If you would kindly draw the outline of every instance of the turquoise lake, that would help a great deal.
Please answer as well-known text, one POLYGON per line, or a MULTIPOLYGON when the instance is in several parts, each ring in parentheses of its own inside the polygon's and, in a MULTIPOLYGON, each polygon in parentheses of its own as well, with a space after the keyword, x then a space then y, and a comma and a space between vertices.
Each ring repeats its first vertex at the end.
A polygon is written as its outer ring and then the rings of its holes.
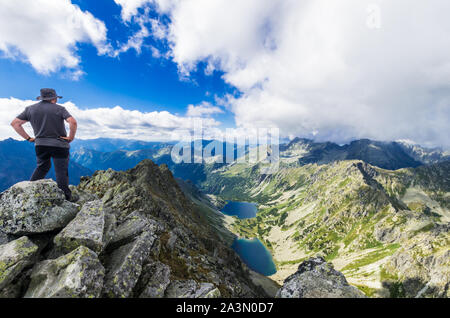
MULTIPOLYGON (((249 240, 236 238, 233 243, 232 247, 248 267, 254 271, 266 276, 272 275, 276 273, 276 267, 270 252, 260 240, 256 238, 249 240)), ((235 216, 241 219, 247 219, 256 217, 257 211, 257 205, 252 203, 229 201, 225 207, 223 208, 221 212, 228 215, 235 216)))
POLYGON ((268 249, 264 245, 260 240, 255 238, 251 240, 243 239, 236 239, 233 243, 232 248, 236 251, 243 261, 248 267, 254 271, 266 276, 272 275, 276 273, 276 267, 273 261, 272 255, 268 249))

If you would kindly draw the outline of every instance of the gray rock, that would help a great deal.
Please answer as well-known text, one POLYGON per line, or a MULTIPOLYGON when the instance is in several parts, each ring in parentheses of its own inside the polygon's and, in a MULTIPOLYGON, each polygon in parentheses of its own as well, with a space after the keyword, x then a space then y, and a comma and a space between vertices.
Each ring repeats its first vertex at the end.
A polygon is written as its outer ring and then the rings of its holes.
POLYGON ((166 290, 165 297, 170 298, 217 298, 221 297, 220 291, 213 284, 209 283, 202 283, 200 284, 193 280, 178 280, 170 283, 166 290))
POLYGON ((88 248, 81 246, 70 253, 53 260, 47 260, 37 264, 33 270, 31 277, 31 283, 24 297, 27 298, 94 298, 100 296, 103 285, 104 273, 104 269, 96 254, 88 248))
POLYGON ((130 242, 134 238, 139 235, 145 230, 146 231, 155 232, 157 227, 157 222, 144 216, 142 211, 134 211, 126 217, 126 218, 117 228, 111 241, 111 245, 119 245, 130 242))
POLYGON ((13 298, 18 298, 20 297, 21 287, 21 283, 16 283, 18 284, 11 283, 0 290, 0 299, 13 298))
POLYGON ((18 276, 9 284, 0 290, 0 298, 20 298, 23 292, 23 289, 26 288, 27 283, 29 279, 29 277, 31 273, 31 269, 23 271, 19 276, 18 276))
POLYGON ((97 200, 99 199, 97 195, 90 193, 82 191, 76 187, 72 185, 70 185, 69 188, 71 189, 72 193, 74 196, 78 196, 78 200, 75 202, 81 206, 88 202, 97 200))
POLYGON ((162 245, 161 244, 161 240, 159 239, 155 241, 153 245, 150 253, 150 257, 154 259, 159 259, 160 253, 161 253, 161 249, 162 245))
POLYGON ((195 293, 198 288, 198 285, 196 281, 192 280, 175 280, 177 281, 172 281, 168 287, 167 287, 165 295, 168 298, 194 298, 195 293))
POLYGON ((194 298, 220 298, 221 294, 218 288, 216 288, 213 284, 209 283, 201 283, 195 294, 194 298))
POLYGON ((297 272, 287 278, 282 287, 277 293, 276 297, 279 298, 363 298, 366 296, 355 287, 349 285, 344 275, 333 268, 332 264, 328 263, 321 257, 314 257, 300 264, 297 272))
POLYGON ((22 237, 7 244, 5 244, 0 246, 0 290, 2 289, 10 283, 21 273, 24 268, 32 263, 36 254, 38 250, 38 246, 33 243, 26 237, 22 237))
POLYGON ((107 261, 106 267, 107 271, 103 293, 106 297, 117 298, 125 298, 130 297, 137 282, 141 274, 143 264, 149 254, 156 237, 153 232, 144 232, 131 243, 124 245, 112 252, 107 261))
POLYGON ((117 220, 115 215, 107 209, 105 212, 105 219, 104 236, 103 241, 104 239, 104 246, 106 247, 112 241, 117 226, 116 224, 117 220))
POLYGON ((3 231, 8 234, 25 235, 46 232, 62 228, 70 222, 75 216, 78 211, 79 206, 73 203, 66 201, 63 193, 52 180, 40 180, 33 182, 25 181, 16 184, 4 192, 0 194, 0 225, 3 231))
POLYGON ((77 215, 54 239, 55 246, 65 253, 67 253, 81 246, 85 246, 92 250, 98 254, 102 252, 106 244, 105 221, 105 212, 101 200, 93 201, 84 204, 81 210, 77 215))
POLYGON ((10 240, 7 234, 3 232, 0 229, 0 245, 6 244, 6 243, 10 242, 10 240))
POLYGON ((143 283, 145 286, 139 296, 141 298, 163 298, 165 291, 167 287, 170 283, 170 267, 160 262, 156 261, 151 263, 144 266, 140 280, 142 285, 143 283))
POLYGON ((177 241, 178 237, 176 233, 174 232, 176 231, 171 231, 169 234, 169 238, 167 242, 168 247, 171 249, 173 249, 175 244, 177 241))

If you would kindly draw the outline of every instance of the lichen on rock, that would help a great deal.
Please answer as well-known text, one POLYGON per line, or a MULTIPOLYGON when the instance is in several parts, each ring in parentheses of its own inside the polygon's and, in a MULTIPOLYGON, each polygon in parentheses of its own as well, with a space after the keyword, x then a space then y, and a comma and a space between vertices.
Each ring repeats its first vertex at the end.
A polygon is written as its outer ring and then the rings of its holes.
POLYGON ((8 234, 23 235, 42 233, 62 228, 70 222, 74 218, 78 211, 78 205, 65 200, 64 193, 60 190, 55 182, 51 180, 41 180, 33 182, 26 181, 15 184, 12 187, 0 194, 0 225, 3 232, 8 234))
POLYGON ((100 254, 106 246, 107 234, 105 230, 105 210, 101 201, 97 199, 96 201, 88 202, 84 204, 81 210, 73 220, 54 238, 54 242, 57 248, 66 253, 71 251, 80 246, 86 246, 98 254, 100 254))
POLYGON ((222 296, 218 288, 216 288, 213 284, 209 283, 200 283, 200 284, 193 280, 188 280, 184 281, 182 280, 173 281, 167 288, 166 293, 166 298, 218 298, 222 296))
POLYGON ((31 263, 38 250, 38 246, 31 242, 28 238, 25 236, 6 244, 0 246, 0 290, 6 286, 13 281, 16 276, 19 275, 24 268, 31 263))
POLYGON ((143 211, 134 211, 126 217, 124 221, 117 227, 111 239, 110 244, 115 245, 122 245, 131 241, 137 236, 141 234, 143 231, 147 231, 156 232, 158 227, 158 223, 151 218, 145 216, 143 211))
POLYGON ((103 281, 105 273, 104 268, 95 253, 84 246, 81 246, 70 253, 53 260, 46 260, 39 263, 35 266, 31 275, 31 283, 24 297, 27 298, 94 298, 100 296, 103 285, 103 281))
POLYGON ((170 268, 169 266, 158 261, 154 261, 144 266, 141 276, 137 284, 142 286, 137 286, 139 293, 139 298, 163 298, 165 294, 165 290, 170 283, 170 268))
POLYGON ((103 292, 104 296, 112 298, 126 298, 131 296, 134 288, 141 274, 143 264, 149 255, 152 246, 156 238, 153 232, 144 232, 132 242, 122 246, 112 252, 108 257, 106 264, 106 271, 105 284, 103 292))

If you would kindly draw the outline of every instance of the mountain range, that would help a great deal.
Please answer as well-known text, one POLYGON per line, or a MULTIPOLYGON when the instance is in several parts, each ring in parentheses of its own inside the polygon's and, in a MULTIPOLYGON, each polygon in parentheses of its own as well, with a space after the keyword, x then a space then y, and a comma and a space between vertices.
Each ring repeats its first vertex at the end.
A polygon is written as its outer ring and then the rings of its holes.
MULTIPOLYGON (((122 140, 90 140, 74 142, 72 147, 71 182, 78 185, 81 175, 93 175, 93 179, 81 178, 81 190, 97 191, 94 182, 100 182, 103 188, 107 182, 101 176, 118 176, 117 194, 101 193, 101 197, 125 201, 126 194, 131 205, 134 199, 128 194, 126 183, 115 171, 136 171, 132 180, 140 175, 134 167, 147 159, 165 167, 173 173, 178 185, 206 225, 213 228, 229 246, 236 236, 249 239, 258 238, 271 252, 277 268, 276 274, 270 277, 272 283, 257 278, 273 295, 274 284, 280 286, 292 277, 299 277, 303 265, 316 257, 313 264, 327 262, 343 273, 349 282, 369 297, 448 297, 450 292, 450 237, 449 233, 450 215, 450 154, 440 149, 430 149, 405 142, 383 142, 367 140, 357 140, 345 145, 298 138, 280 146, 280 167, 274 174, 265 174, 265 156, 252 163, 175 163, 170 159, 174 143, 150 143, 122 140), (225 216, 219 212, 227 200, 253 202, 258 205, 257 218, 246 220, 225 216), (112 168, 108 172, 93 172, 112 168)), ((0 142, 0 170, 3 190, 17 182, 27 179, 34 166, 34 154, 31 144, 10 139, 0 142)), ((260 151, 259 147, 243 148, 247 157, 260 151)), ((172 185, 163 191, 172 191, 172 185)), ((211 142, 203 140, 203 146, 211 142)), ((234 154, 240 153, 235 146, 234 154)), ((222 144, 224 152, 228 145, 222 144)))
MULTIPOLYGON (((206 180, 211 171, 222 167, 227 164, 206 162, 200 163, 176 164, 172 161, 171 152, 176 143, 160 142, 149 142, 132 140, 100 138, 89 140, 75 140, 71 145, 71 158, 69 170, 70 184, 79 184, 80 177, 91 175, 94 171, 111 169, 121 171, 129 169, 135 166, 144 159, 150 159, 158 164, 167 164, 176 177, 186 180, 190 180, 199 185, 206 180)), ((315 142, 308 139, 297 138, 285 144, 279 145, 281 165, 298 166, 310 164, 325 164, 345 160, 361 160, 372 165, 385 169, 392 170, 442 162, 450 160, 450 153, 437 148, 431 149, 404 142, 381 142, 364 139, 354 141, 345 145, 328 142, 315 142)), ((29 179, 35 167, 35 158, 33 145, 25 141, 19 141, 12 139, 0 141, 0 192, 17 182, 29 179)), ((233 145, 235 158, 243 147, 233 145)), ((225 159, 228 145, 224 142, 222 152, 225 159)), ((202 146, 209 144, 214 141, 202 140, 202 146)), ((247 154, 251 149, 247 146, 243 151, 247 154)), ((48 176, 54 178, 53 168, 48 176)))
MULTIPOLYGON (((365 139, 357 140, 345 145, 340 145, 329 142, 316 142, 306 139, 296 138, 288 143, 279 145, 281 163, 303 165, 312 163, 321 164, 326 164, 337 161, 346 160, 361 160, 378 167, 390 170, 412 167, 417 167, 421 165, 442 162, 450 160, 450 153, 437 149, 431 149, 402 142, 382 142, 365 139)), ((74 147, 72 156, 74 161, 92 170, 98 170, 110 168, 121 170, 129 169, 142 159, 150 159, 158 163, 166 163, 173 171, 176 165, 172 162, 170 154, 174 145, 169 143, 154 143, 143 149, 136 149, 128 150, 123 146, 113 151, 101 151, 94 149, 98 141, 94 139, 92 148, 86 141, 82 147, 74 147)), ((222 152, 225 160, 227 144, 215 141, 203 140, 202 146, 215 142, 223 147, 222 152)), ((234 146, 234 157, 238 155, 238 147, 234 146)), ((249 152, 251 148, 247 146, 244 150, 245 154, 249 152)), ((210 162, 205 162, 200 165, 213 164, 210 162)), ((214 164, 219 168, 222 164, 214 164)))

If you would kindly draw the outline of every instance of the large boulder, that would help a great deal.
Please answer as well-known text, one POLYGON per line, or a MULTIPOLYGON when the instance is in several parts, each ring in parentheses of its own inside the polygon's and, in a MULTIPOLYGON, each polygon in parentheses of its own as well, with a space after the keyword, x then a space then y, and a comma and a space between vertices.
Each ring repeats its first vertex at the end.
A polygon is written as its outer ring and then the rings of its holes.
POLYGON ((142 285, 141 290, 139 296, 141 298, 163 298, 165 293, 166 289, 170 283, 170 267, 158 261, 156 261, 145 265, 142 272, 139 283, 142 285))
POLYGON ((22 237, 18 239, 6 244, 0 246, 0 290, 1 290, 10 283, 21 273, 24 268, 32 263, 38 251, 38 246, 33 243, 26 237, 22 237))
POLYGON ((218 288, 216 288, 213 284, 209 283, 200 283, 200 284, 193 280, 178 280, 170 283, 165 292, 165 297, 170 298, 218 298, 222 296, 218 288))
POLYGON ((355 287, 349 285, 344 275, 333 268, 332 264, 328 263, 321 257, 314 257, 300 264, 296 273, 290 276, 285 280, 283 285, 277 293, 276 298, 363 298, 366 296, 355 287))
POLYGON ((24 297, 27 298, 92 298, 99 297, 101 293, 105 271, 96 254, 88 248, 81 246, 70 253, 53 260, 46 260, 39 263, 35 266, 31 275, 31 283, 24 297))
POLYGON ((8 234, 23 235, 42 233, 62 228, 65 226, 74 218, 78 211, 78 205, 65 200, 64 193, 60 190, 55 182, 51 180, 41 180, 33 182, 27 181, 18 183, 7 190, 0 194, 0 226, 3 232, 8 234))
POLYGON ((89 202, 84 204, 81 210, 73 220, 54 238, 54 242, 57 249, 67 253, 81 246, 85 246, 99 254, 101 253, 107 244, 108 234, 112 230, 107 224, 105 216, 105 210, 101 200, 89 202))
POLYGON ((108 258, 106 265, 107 274, 106 274, 104 290, 103 292, 106 297, 115 298, 126 298, 131 296, 134 288, 142 272, 142 266, 144 262, 148 257, 153 244, 156 238, 155 234, 151 232, 144 232, 132 242, 122 246, 111 253, 108 258))

